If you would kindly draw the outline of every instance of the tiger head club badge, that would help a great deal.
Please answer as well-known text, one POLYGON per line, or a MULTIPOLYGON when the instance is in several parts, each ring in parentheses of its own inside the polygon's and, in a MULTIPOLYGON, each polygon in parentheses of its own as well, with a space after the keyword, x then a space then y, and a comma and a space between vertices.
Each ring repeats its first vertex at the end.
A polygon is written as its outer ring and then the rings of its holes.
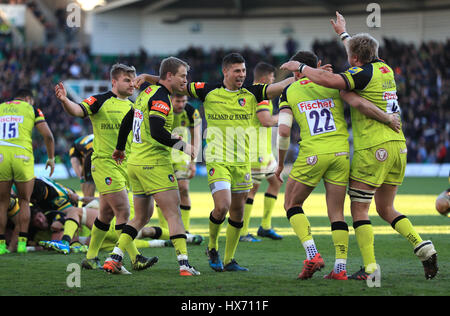
POLYGON ((307 157, 306 162, 308 165, 312 165, 311 166, 316 164, 318 160, 318 157, 316 156, 310 156, 312 157, 307 157))
POLYGON ((383 162, 388 158, 388 153, 385 149, 381 148, 379 149, 375 152, 375 156, 378 161, 383 162))
POLYGON ((106 185, 110 186, 112 183, 112 178, 111 177, 107 177, 106 179, 105 177, 105 181, 106 185))
POLYGON ((209 175, 212 176, 215 174, 215 169, 213 168, 212 167, 209 171, 209 175))
POLYGON ((168 176, 169 180, 173 183, 175 182, 175 179, 174 174, 173 176, 172 174, 168 176))
POLYGON ((251 178, 250 173, 247 173, 245 176, 245 181, 248 181, 246 182, 250 181, 251 178))
POLYGON ((244 107, 246 104, 246 99, 244 98, 242 98, 238 100, 239 105, 242 107, 244 107))

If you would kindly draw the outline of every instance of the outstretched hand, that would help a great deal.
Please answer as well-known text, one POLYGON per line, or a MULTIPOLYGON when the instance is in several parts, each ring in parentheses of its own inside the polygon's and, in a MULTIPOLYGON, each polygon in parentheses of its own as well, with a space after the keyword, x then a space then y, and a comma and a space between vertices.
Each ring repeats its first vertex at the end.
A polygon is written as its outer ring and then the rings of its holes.
POLYGON ((336 12, 336 20, 335 22, 332 18, 330 21, 335 32, 339 35, 346 31, 346 22, 344 17, 337 11, 336 12))

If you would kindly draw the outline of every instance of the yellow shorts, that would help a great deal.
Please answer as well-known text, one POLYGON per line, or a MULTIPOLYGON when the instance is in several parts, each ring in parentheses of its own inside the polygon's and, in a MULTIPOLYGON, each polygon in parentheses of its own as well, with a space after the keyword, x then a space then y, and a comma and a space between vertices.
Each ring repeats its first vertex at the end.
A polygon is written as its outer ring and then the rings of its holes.
POLYGON ((178 184, 172 164, 156 165, 136 165, 128 164, 128 172, 133 195, 151 195, 162 192, 172 190, 178 190, 178 184))
POLYGON ((208 183, 213 194, 219 190, 218 183, 222 183, 225 182, 230 184, 229 188, 232 193, 238 193, 249 192, 253 185, 251 173, 251 167, 250 163, 246 164, 238 165, 231 165, 216 163, 207 163, 208 183))
POLYGON ((326 182, 337 185, 343 186, 347 186, 349 178, 350 167, 349 152, 341 152, 337 153, 321 154, 309 157, 303 156, 299 156, 294 164, 289 177, 296 181, 311 187, 316 187, 322 179, 326 182))
POLYGON ((34 177, 34 157, 32 152, 31 154, 28 150, 18 147, 0 146, 0 181, 6 181, 27 182, 31 181, 34 177))
POLYGON ((119 165, 111 158, 96 158, 92 160, 92 164, 91 169, 93 178, 96 186, 100 194, 107 194, 119 192, 127 188, 129 184, 128 180, 128 176, 126 170, 126 164, 119 165))
POLYGON ((356 181, 364 183, 374 187, 379 187, 383 184, 388 184, 397 186, 402 184, 404 178, 407 160, 407 149, 405 141, 390 141, 367 149, 358 150, 354 152, 351 168, 350 178, 356 181))

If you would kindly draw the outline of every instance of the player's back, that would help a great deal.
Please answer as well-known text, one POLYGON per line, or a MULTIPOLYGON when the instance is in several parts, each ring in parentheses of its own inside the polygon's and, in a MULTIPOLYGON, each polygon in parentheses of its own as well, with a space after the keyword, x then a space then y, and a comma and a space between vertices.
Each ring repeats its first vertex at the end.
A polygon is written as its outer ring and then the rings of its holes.
MULTIPOLYGON (((398 102, 396 82, 393 70, 383 60, 377 59, 372 62, 359 67, 352 67, 342 74, 347 83, 348 88, 355 91, 357 94, 371 102, 386 113, 402 113, 398 102)), ((368 117, 355 108, 351 108, 351 116, 355 147, 356 150, 372 147, 384 142, 394 140, 406 141, 402 132, 396 134, 389 126, 368 117)))
POLYGON ((133 140, 131 146, 131 152, 128 163, 137 165, 150 164, 166 164, 171 162, 171 148, 160 143, 151 136, 150 123, 150 117, 155 116, 165 120, 164 127, 170 134, 172 132, 174 119, 173 109, 169 95, 169 91, 164 86, 158 85, 152 85, 140 93, 135 103, 134 111, 133 130, 133 140))
POLYGON ((0 104, 0 146, 20 147, 32 152, 32 130, 36 123, 45 120, 44 116, 40 110, 35 108, 29 103, 19 100, 14 100, 0 104))
POLYGON ((300 129, 300 151, 299 155, 306 156, 338 152, 348 152, 349 149, 347 125, 344 114, 344 106, 339 94, 339 90, 323 87, 314 83, 307 78, 302 78, 286 88, 281 96, 280 109, 289 108, 293 113, 295 119, 299 125, 300 129))

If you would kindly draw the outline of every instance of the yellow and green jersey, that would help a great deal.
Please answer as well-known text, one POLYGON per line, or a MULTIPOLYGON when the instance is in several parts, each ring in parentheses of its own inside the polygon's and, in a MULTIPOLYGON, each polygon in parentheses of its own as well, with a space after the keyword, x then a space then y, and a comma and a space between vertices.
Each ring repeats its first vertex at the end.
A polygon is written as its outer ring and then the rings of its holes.
MULTIPOLYGON (((385 63, 381 60, 377 59, 372 62, 359 67, 353 67, 341 74, 347 85, 347 90, 354 90, 357 94, 371 102, 386 113, 400 113, 401 110, 398 101, 395 79, 393 70, 385 63)), ((388 141, 396 140, 405 141, 403 132, 398 133, 392 130, 389 126, 368 117, 363 114, 356 109, 351 108, 351 116, 355 150, 363 149, 372 147, 388 141)))
MULTIPOLYGON (((250 160, 252 164, 252 168, 257 169, 267 165, 273 158, 272 145, 272 128, 270 127, 268 128, 263 126, 256 115, 255 116, 253 120, 253 125, 255 128, 255 134, 251 135, 254 137, 250 141, 250 160)), ((273 113, 273 104, 271 100, 265 100, 257 104, 256 114, 260 113, 258 112, 268 111, 272 117, 273 113)))
POLYGON ((164 128, 168 133, 172 132, 174 120, 174 116, 172 104, 170 98, 170 93, 168 89, 161 85, 151 85, 145 90, 141 92, 135 103, 133 126, 133 141, 131 147, 131 152, 128 163, 136 165, 165 164, 172 162, 171 153, 173 148, 163 145, 151 136, 150 123, 150 117, 156 117, 164 119, 164 128))
MULTIPOLYGON (((185 107, 182 112, 178 113, 174 113, 174 117, 172 134, 175 135, 182 136, 184 141, 187 143, 191 143, 191 135, 190 131, 194 128, 201 124, 202 121, 200 115, 199 111, 191 105, 187 103, 185 107)), ((188 155, 181 151, 176 152, 173 157, 174 162, 188 162, 192 159, 188 155)))
MULTIPOLYGON (((128 99, 124 100, 118 98, 114 93, 110 91, 104 94, 96 95, 84 100, 80 105, 84 112, 85 116, 89 116, 92 123, 94 136, 93 145, 94 152, 92 158, 111 158, 113 152, 114 152, 121 123, 124 117, 130 110, 133 106, 132 101, 128 99)), ((131 135, 127 141, 126 152, 129 153, 131 142, 131 135)))
POLYGON ((45 122, 45 118, 41 110, 34 107, 28 103, 20 100, 14 100, 0 104, 0 146, 20 147, 27 150, 32 153, 33 152, 32 143, 32 130, 35 125, 40 123, 45 122))
POLYGON ((227 90, 223 84, 212 85, 202 82, 193 82, 188 85, 188 92, 191 97, 200 99, 203 103, 207 125, 207 146, 205 153, 207 162, 227 163, 228 165, 245 164, 250 162, 249 145, 250 147, 249 133, 253 127, 253 123, 258 103, 267 99, 266 91, 267 85, 259 84, 243 87, 236 91, 227 90))
POLYGON ((316 84, 307 78, 303 78, 288 86, 283 92, 280 101, 280 110, 288 108, 293 112, 294 117, 300 128, 299 156, 311 156, 321 154, 344 152, 349 152, 348 134, 344 113, 344 106, 339 94, 339 90, 327 88, 316 84))

